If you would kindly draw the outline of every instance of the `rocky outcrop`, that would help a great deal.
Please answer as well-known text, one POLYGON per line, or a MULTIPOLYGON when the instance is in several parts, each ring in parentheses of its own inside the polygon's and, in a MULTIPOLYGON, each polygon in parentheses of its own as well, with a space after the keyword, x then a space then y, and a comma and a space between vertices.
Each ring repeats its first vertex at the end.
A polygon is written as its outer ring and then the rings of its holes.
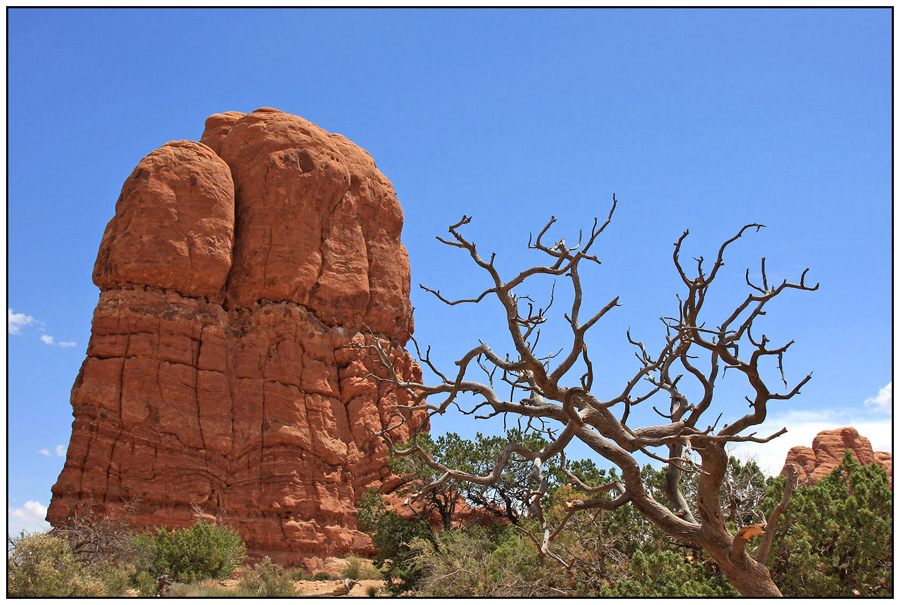
MULTIPOLYGON (((791 464, 796 465, 799 484, 813 484, 830 473, 841 463, 845 450, 850 450, 859 463, 866 465, 876 462, 885 469, 892 478, 892 455, 887 452, 874 452, 869 440, 852 427, 846 427, 821 432, 814 438, 812 448, 797 445, 789 450, 785 463, 785 468, 791 464)), ((786 473, 784 468, 782 474, 786 473)))
POLYGON ((892 454, 888 452, 877 451, 873 453, 875 462, 879 464, 887 472, 892 484, 892 454))
MULTIPOLYGON (((272 109, 261 109, 249 114, 230 112, 209 117, 201 142, 179 141, 166 144, 144 158, 127 180, 101 243, 92 278, 102 292, 94 314, 90 344, 71 396, 75 419, 65 466, 54 488, 47 519, 56 526, 80 506, 108 513, 136 499, 133 523, 139 527, 189 525, 196 510, 225 515, 242 534, 251 553, 268 554, 281 563, 294 564, 370 548, 368 537, 356 530, 355 504, 366 488, 389 479, 385 446, 370 432, 387 426, 399 394, 371 375, 382 371, 357 348, 399 333, 403 343, 411 331, 408 257, 400 239, 403 215, 392 186, 365 151, 303 119, 272 109)), ((404 349, 395 348, 390 354, 406 379, 419 379, 419 369, 404 349)))

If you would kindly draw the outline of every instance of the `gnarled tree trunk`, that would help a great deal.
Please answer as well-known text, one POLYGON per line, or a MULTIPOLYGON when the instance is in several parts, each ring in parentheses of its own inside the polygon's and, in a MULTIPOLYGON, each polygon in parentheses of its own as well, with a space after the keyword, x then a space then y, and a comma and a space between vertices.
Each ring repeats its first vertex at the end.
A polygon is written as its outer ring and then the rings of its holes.
MULTIPOLYGON (((717 564, 723 574, 732 586, 744 597, 781 597, 782 593, 774 583, 766 566, 756 561, 742 549, 736 554, 732 545, 727 544, 731 537, 726 533, 714 544, 706 544, 705 549, 717 564)), ((734 541, 741 540, 735 536, 734 541)))
POLYGON ((452 239, 437 238, 444 244, 467 251, 476 265, 488 273, 493 286, 472 297, 453 300, 422 286, 448 305, 478 302, 495 295, 504 310, 498 321, 505 324, 516 350, 500 355, 483 342, 460 358, 452 375, 435 368, 427 353, 419 359, 443 381, 433 386, 400 380, 389 351, 378 342, 363 348, 386 369, 383 380, 408 393, 411 403, 396 409, 408 412, 425 410, 430 415, 443 414, 455 407, 468 416, 487 407, 485 418, 505 413, 542 426, 551 443, 538 452, 510 440, 488 475, 480 476, 440 465, 415 443, 403 450, 396 450, 387 429, 379 433, 396 456, 418 455, 442 477, 421 489, 424 494, 452 479, 488 486, 496 484, 512 453, 531 461, 536 486, 529 504, 543 536, 531 536, 544 555, 571 567, 551 549, 551 542, 572 515, 581 510, 611 510, 630 503, 660 529, 676 539, 703 547, 717 563, 728 580, 742 595, 760 597, 781 596, 763 562, 772 533, 761 525, 743 529, 734 537, 726 528, 720 495, 728 461, 724 446, 738 442, 766 442, 786 432, 785 428, 767 437, 740 433, 765 421, 769 402, 791 399, 812 376, 808 375, 784 394, 770 391, 760 361, 776 362, 785 386, 782 357, 792 343, 772 348, 767 335, 751 336, 753 321, 765 313, 765 304, 788 289, 811 291, 818 287, 804 284, 805 270, 797 283, 769 284, 763 259, 758 283, 745 276, 749 294, 731 313, 718 318, 706 318, 703 308, 710 287, 722 267, 725 249, 749 230, 763 228, 758 224, 747 225, 721 246, 708 272, 699 256, 694 271, 686 271, 679 257, 687 231, 675 242, 674 265, 687 291, 679 296, 677 313, 663 319, 667 336, 659 354, 651 355, 643 343, 626 334, 641 365, 635 374, 625 380, 621 393, 606 401, 591 392, 595 372, 584 336, 588 330, 619 303, 616 297, 583 322, 580 264, 601 262, 589 251, 610 221, 616 206, 615 195, 609 217, 601 226, 596 219, 589 235, 570 247, 563 238, 550 247, 542 240, 556 219, 548 223, 528 247, 549 257, 549 265, 532 267, 507 280, 501 277, 492 255, 486 261, 458 230, 471 221, 467 216, 449 229, 452 239), (595 486, 586 485, 567 470, 566 475, 575 487, 593 497, 567 503, 568 513, 557 527, 551 527, 540 506, 548 484, 542 470, 545 462, 562 453, 575 438, 620 469, 622 479, 595 486), (532 297, 513 293, 533 275, 568 278, 573 288, 572 305, 563 317, 572 334, 572 346, 554 353, 539 354, 536 346, 554 296, 551 290, 547 306, 540 306, 532 297), (710 424, 700 419, 713 403, 716 382, 724 379, 726 369, 750 388, 749 410, 719 427, 721 415, 710 424), (639 452, 669 466, 664 489, 670 508, 654 499, 634 455, 639 452), (668 407, 662 425, 629 427, 630 410, 658 395, 668 407), (698 473, 696 512, 691 510, 679 484, 683 473, 698 473), (747 540, 758 534, 766 536, 757 561, 745 551, 747 540), (471 380, 467 373, 482 370, 487 379, 471 380), (566 386, 562 380, 572 371, 577 377, 566 386), (458 396, 472 396, 468 410, 458 396), (700 454, 701 465, 689 456, 691 449, 700 454))

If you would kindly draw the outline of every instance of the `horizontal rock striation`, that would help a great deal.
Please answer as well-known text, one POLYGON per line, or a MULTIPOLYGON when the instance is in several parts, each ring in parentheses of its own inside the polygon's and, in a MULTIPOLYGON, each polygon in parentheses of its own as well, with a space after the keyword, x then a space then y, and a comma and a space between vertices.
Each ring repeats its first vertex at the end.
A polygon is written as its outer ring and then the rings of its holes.
MULTIPOLYGON (((200 142, 170 142, 146 156, 128 178, 102 240, 92 278, 102 292, 94 314, 90 344, 71 396, 75 419, 65 466, 54 488, 47 520, 57 526, 79 508, 109 513, 135 501, 132 523, 138 527, 189 525, 198 512, 224 514, 243 536, 250 552, 287 564, 308 563, 350 551, 369 552, 370 539, 356 530, 355 504, 366 488, 390 480, 386 447, 371 432, 388 426, 399 394, 372 375, 380 371, 357 346, 412 331, 407 253, 400 241, 403 215, 392 186, 363 149, 298 117, 268 108, 248 114, 230 112, 211 116, 200 142)), ((419 369, 404 349, 393 349, 390 354, 407 379, 419 379, 419 369)))

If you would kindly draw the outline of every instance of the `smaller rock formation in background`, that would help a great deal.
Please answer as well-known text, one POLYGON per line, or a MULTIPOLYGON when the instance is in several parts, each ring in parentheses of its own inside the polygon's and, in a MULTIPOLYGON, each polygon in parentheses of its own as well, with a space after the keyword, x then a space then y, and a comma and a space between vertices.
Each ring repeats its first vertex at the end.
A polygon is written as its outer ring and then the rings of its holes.
POLYGON ((875 461, 886 470, 892 482, 892 454, 888 452, 874 452, 869 440, 852 427, 821 431, 813 440, 812 447, 798 446, 791 448, 786 458, 785 465, 794 464, 798 467, 798 484, 813 484, 829 474, 841 463, 845 450, 850 450, 859 464, 868 465, 875 461))

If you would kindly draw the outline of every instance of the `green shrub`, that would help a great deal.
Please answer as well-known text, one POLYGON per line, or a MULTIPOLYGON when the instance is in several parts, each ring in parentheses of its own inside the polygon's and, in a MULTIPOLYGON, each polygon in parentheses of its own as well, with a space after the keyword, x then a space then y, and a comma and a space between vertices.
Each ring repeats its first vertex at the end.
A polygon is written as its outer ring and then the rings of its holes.
MULTIPOLYGON (((767 561, 773 579, 786 597, 890 597, 893 593, 893 497, 887 472, 876 463, 864 466, 857 462, 850 450, 846 450, 840 465, 813 486, 806 485, 796 488, 787 511, 777 522, 775 543, 767 561)), ((784 477, 774 479, 765 507, 771 509, 778 500, 784 484, 784 477)))
POLYGON ((358 556, 351 556, 346 559, 342 569, 341 575, 345 578, 356 580, 359 580, 361 575, 363 562, 358 556))
POLYGON ((434 538, 427 524, 421 520, 411 521, 388 509, 382 497, 375 488, 371 488, 363 496, 357 506, 357 519, 360 529, 370 534, 374 545, 378 552, 374 562, 384 575, 386 590, 393 595, 400 595, 412 590, 422 575, 411 546, 417 538, 434 543, 434 538))
POLYGON ((140 596, 145 597, 151 597, 155 596, 157 589, 157 583, 156 576, 146 569, 135 570, 130 580, 131 587, 139 591, 140 596))
POLYGON ((600 592, 601 596, 610 597, 630 597, 637 596, 651 598, 667 597, 672 598, 697 597, 735 597, 740 596, 721 574, 712 571, 712 566, 701 552, 696 559, 691 559, 673 549, 660 549, 637 550, 632 557, 626 573, 622 574, 614 584, 600 592))
POLYGON ((292 581, 296 582, 299 581, 307 581, 313 579, 313 575, 309 572, 301 567, 296 567, 287 569, 286 572, 288 574, 292 581))
POLYGON ((118 562, 106 560, 107 561, 101 561, 85 567, 89 574, 98 579, 104 585, 106 596, 123 596, 125 591, 135 587, 135 581, 136 571, 133 565, 127 562, 118 562))
POLYGON ((533 545, 526 542, 527 538, 509 526, 489 528, 470 526, 440 533, 436 544, 420 539, 411 544, 421 574, 416 586, 416 596, 481 597, 545 597, 562 596, 568 593, 565 587, 561 588, 560 581, 565 579, 564 569, 555 561, 548 559, 541 562, 533 545))
POLYGON ((333 576, 329 573, 324 571, 320 571, 315 574, 313 578, 314 580, 323 581, 334 580, 333 576))
POLYGON ((27 534, 23 532, 18 538, 10 539, 11 549, 8 554, 7 596, 12 597, 40 597, 109 596, 109 591, 100 578, 91 573, 89 569, 75 558, 65 536, 42 533, 27 534))
POLYGON ((249 596, 270 597, 281 597, 296 596, 296 589, 290 574, 280 565, 272 562, 267 555, 263 560, 241 578, 238 587, 242 594, 249 596))
POLYGON ((342 569, 341 577, 355 580, 370 579, 381 579, 381 575, 372 563, 355 554, 351 554, 347 558, 342 569))
POLYGON ((230 528, 220 525, 214 525, 205 520, 200 520, 189 528, 170 531, 164 528, 158 529, 157 533, 146 532, 137 541, 138 546, 148 551, 151 559, 151 571, 158 576, 168 574, 175 582, 188 583, 203 579, 225 579, 245 556, 246 548, 238 533, 230 528))

